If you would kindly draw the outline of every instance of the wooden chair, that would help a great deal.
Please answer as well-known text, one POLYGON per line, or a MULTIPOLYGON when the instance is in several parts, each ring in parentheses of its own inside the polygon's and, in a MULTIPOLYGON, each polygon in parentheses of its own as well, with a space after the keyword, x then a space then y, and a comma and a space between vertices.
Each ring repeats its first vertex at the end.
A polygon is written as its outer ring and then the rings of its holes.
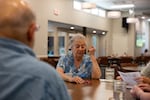
POLYGON ((98 57, 97 60, 100 67, 107 67, 108 65, 108 57, 106 56, 100 56, 102 57, 98 57))
POLYGON ((98 56, 97 61, 101 69, 102 74, 101 78, 104 79, 105 77, 105 70, 107 66, 108 68, 108 60, 106 56, 102 56, 100 57, 99 58, 98 56))
POLYGON ((140 65, 144 64, 144 57, 142 56, 137 56, 136 58, 135 56, 134 63, 138 63, 136 64, 140 65))
POLYGON ((125 57, 120 57, 120 63, 132 63, 133 61, 133 57, 129 56, 125 57))
POLYGON ((131 67, 129 66, 134 67, 138 67, 138 64, 136 63, 121 63, 121 65, 120 63, 121 67, 131 67))
POLYGON ((120 71, 125 72, 135 72, 139 71, 138 68, 138 64, 136 63, 123 63, 122 62, 120 71))
POLYGON ((150 60, 150 56, 144 56, 145 64, 146 65, 150 60))
POLYGON ((59 57, 40 57, 40 61, 41 60, 51 65, 52 65, 55 69, 58 62, 59 58, 59 57))

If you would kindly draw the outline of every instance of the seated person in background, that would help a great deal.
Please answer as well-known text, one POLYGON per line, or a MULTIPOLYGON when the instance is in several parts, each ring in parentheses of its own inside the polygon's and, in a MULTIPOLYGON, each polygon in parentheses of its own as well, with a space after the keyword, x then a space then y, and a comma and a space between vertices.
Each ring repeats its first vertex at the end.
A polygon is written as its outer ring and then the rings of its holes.
POLYGON ((147 48, 146 50, 145 48, 144 52, 144 56, 150 56, 150 53, 147 48))
POLYGON ((128 56, 128 55, 125 51, 122 56, 124 57, 128 56))
POLYGON ((32 11, 29 6, 25 1, 21 0, 0 0, 0 54, 0 100, 70 100, 66 87, 63 81, 55 70, 54 68, 43 62, 38 60, 35 55, 32 49, 30 48, 33 48, 35 32, 37 29, 37 27, 34 13, 32 11))
POLYGON ((87 45, 86 42, 86 37, 81 34, 77 34, 71 38, 69 45, 69 49, 71 49, 68 53, 67 55, 61 57, 58 62, 57 67, 56 69, 63 79, 66 81, 78 83, 83 83, 86 82, 82 79, 99 79, 101 75, 101 71, 96 59, 94 55, 95 51, 95 48, 93 47, 89 48, 88 51, 89 55, 87 55, 85 54, 87 45))
POLYGON ((148 84, 141 84, 134 86, 130 91, 130 92, 132 95, 140 100, 150 100, 150 85, 148 84))

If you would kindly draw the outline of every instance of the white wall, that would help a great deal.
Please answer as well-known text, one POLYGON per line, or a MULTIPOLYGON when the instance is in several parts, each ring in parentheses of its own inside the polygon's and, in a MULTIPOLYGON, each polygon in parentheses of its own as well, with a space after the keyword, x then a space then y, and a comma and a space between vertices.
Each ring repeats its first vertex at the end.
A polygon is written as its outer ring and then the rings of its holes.
POLYGON ((134 52, 135 38, 135 31, 134 26, 135 25, 131 24, 130 23, 128 31, 124 28, 122 28, 122 20, 121 18, 119 19, 115 19, 113 20, 112 31, 113 36, 112 37, 112 46, 113 44, 112 49, 113 47, 112 51, 113 49, 112 53, 116 55, 117 54, 118 56, 122 56, 125 51, 128 55, 133 56, 134 56, 134 52))
POLYGON ((47 42, 48 38, 47 40, 48 36, 48 16, 47 16, 49 12, 46 6, 45 7, 45 3, 46 3, 48 2, 44 2, 41 0, 25 0, 27 1, 31 4, 31 8, 32 7, 34 12, 35 12, 37 19, 37 24, 41 25, 40 26, 40 27, 39 31, 35 34, 35 44, 34 49, 35 53, 39 56, 42 56, 47 55, 47 42))

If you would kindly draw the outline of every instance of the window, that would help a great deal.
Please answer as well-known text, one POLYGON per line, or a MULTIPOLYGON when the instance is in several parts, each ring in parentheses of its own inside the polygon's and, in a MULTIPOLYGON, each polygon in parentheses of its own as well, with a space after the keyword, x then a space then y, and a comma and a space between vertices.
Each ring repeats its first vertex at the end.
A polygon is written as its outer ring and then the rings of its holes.
POLYGON ((91 13, 95 15, 99 15, 99 9, 97 8, 93 9, 91 9, 91 13))
POLYGON ((54 37, 50 36, 48 38, 48 56, 53 56, 54 54, 54 37))
POLYGON ((87 13, 91 13, 91 9, 83 9, 82 11, 86 12, 87 13))
POLYGON ((67 43, 66 42, 68 38, 67 37, 68 32, 67 34, 67 32, 59 31, 58 34, 58 49, 55 50, 58 50, 58 55, 61 56, 67 53, 67 43))
POLYGON ((61 56, 65 54, 65 37, 63 36, 59 36, 58 44, 59 42, 58 46, 59 45, 58 49, 59 47, 59 55, 61 56))
POLYGON ((99 16, 104 17, 106 17, 106 11, 102 9, 99 9, 99 16))
POLYGON ((77 1, 74 1, 73 4, 74 9, 81 10, 82 9, 81 6, 81 2, 77 1))
POLYGON ((144 35, 143 37, 142 32, 140 35, 140 33, 136 35, 136 47, 143 47, 145 42, 144 35))

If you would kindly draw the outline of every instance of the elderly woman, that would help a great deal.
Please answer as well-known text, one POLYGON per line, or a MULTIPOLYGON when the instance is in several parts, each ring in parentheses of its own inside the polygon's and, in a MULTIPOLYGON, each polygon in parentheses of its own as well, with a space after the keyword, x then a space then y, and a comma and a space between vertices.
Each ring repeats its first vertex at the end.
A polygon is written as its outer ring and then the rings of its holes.
POLYGON ((78 83, 83 83, 85 82, 84 79, 99 79, 101 75, 101 73, 100 68, 94 55, 95 49, 92 47, 88 49, 88 55, 85 54, 87 45, 86 44, 86 38, 81 34, 76 34, 75 37, 74 35, 70 41, 69 46, 70 50, 67 55, 63 56, 60 58, 56 69, 57 71, 65 81, 73 82, 78 83))

